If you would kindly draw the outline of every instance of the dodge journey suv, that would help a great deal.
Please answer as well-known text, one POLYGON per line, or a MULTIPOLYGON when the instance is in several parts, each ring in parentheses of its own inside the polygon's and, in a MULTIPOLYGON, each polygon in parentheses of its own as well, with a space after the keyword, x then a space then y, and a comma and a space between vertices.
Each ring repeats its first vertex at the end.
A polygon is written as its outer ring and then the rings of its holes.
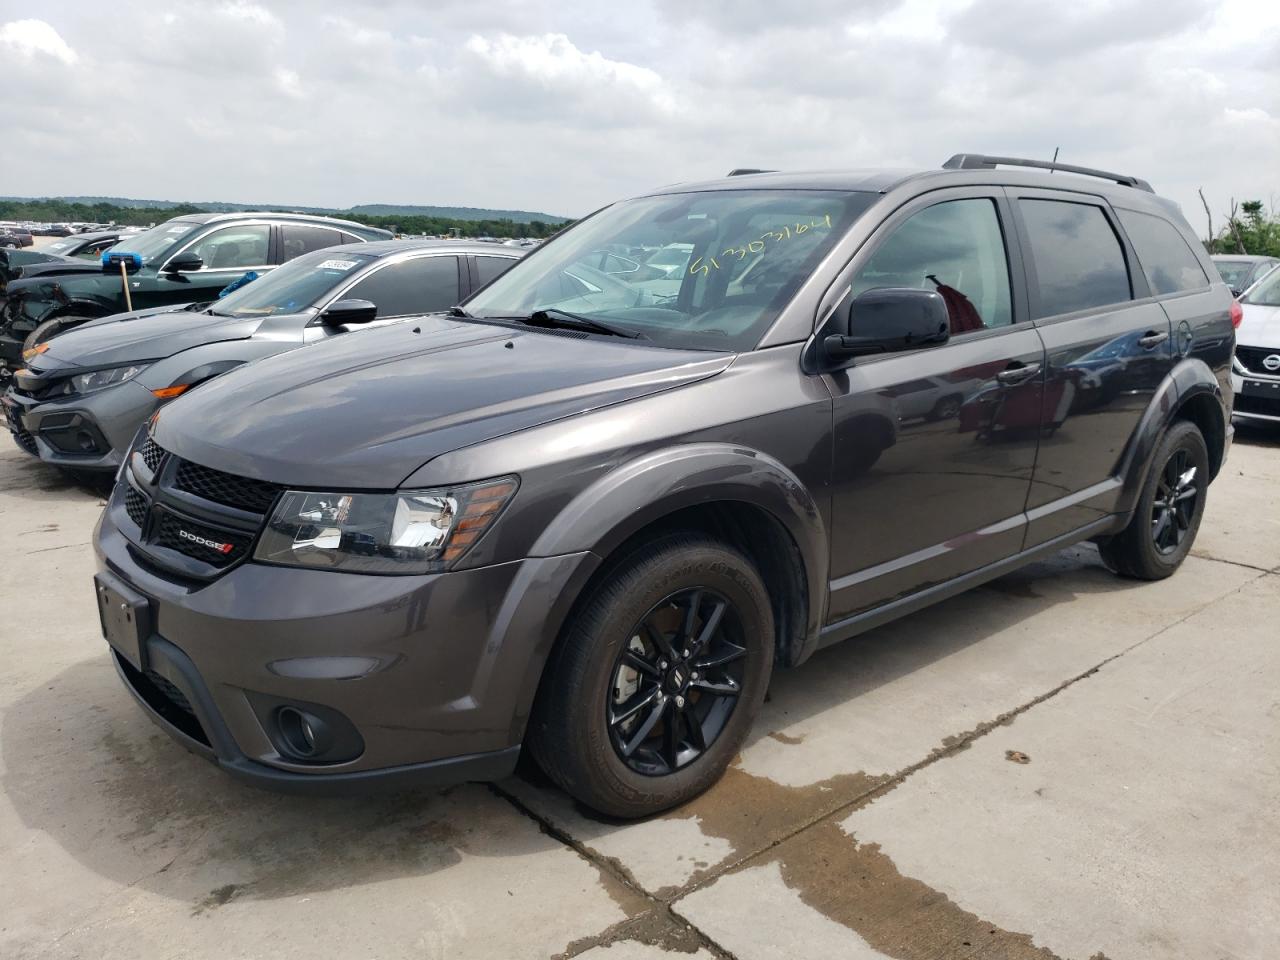
POLYGON ((607 207, 556 237, 453 309, 250 363, 165 406, 135 440, 95 535, 102 626, 123 683, 158 723, 188 748, 254 783, 305 792, 502 778, 524 748, 572 796, 610 816, 642 816, 682 802, 713 784, 741 746, 776 669, 1081 540, 1093 540, 1116 573, 1145 581, 1170 576, 1188 554, 1229 443, 1234 300, 1176 208, 1132 176, 963 154, 936 170, 792 174, 757 172, 664 189, 607 207), (631 259, 672 247, 689 250, 675 283, 600 269, 602 251, 629 249, 631 259))

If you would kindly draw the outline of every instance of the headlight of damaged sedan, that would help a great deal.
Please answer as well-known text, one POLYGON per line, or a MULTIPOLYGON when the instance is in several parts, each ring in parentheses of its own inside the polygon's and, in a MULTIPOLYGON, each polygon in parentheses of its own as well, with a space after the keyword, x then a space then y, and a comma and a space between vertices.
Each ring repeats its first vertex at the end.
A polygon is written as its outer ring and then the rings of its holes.
POLYGON ((280 499, 253 555, 260 562, 375 574, 420 574, 445 570, 471 547, 497 518, 517 488, 515 478, 502 478, 463 486, 388 494, 358 494, 287 491, 280 499))
POLYGON ((71 377, 75 392, 81 394, 91 393, 132 379, 146 368, 146 364, 135 364, 96 371, 71 377))

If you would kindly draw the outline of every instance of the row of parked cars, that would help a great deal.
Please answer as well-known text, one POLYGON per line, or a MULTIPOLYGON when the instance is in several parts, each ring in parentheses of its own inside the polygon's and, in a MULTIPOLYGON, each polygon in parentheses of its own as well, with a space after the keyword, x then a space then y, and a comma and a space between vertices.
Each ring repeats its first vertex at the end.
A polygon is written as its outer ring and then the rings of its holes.
POLYGON ((506 777, 524 749, 572 796, 609 816, 644 816, 687 800, 714 782, 741 747, 776 669, 1074 543, 1091 539, 1116 573, 1144 581, 1170 576, 1187 556, 1230 445, 1233 397, 1280 378, 1239 369, 1235 328, 1273 294, 1265 277, 1237 302, 1177 209, 1137 177, 1013 158, 958 155, 936 170, 790 174, 757 171, 659 190, 606 207, 529 253, 489 244, 391 242, 346 223, 269 215, 181 217, 106 253, 108 271, 34 276, 9 283, 6 336, 26 351, 4 405, 18 445, 54 463, 114 471, 115 484, 95 533, 97 602, 113 665, 139 704, 177 741, 238 777, 263 786, 310 793, 506 777), (135 310, 119 313, 123 261, 135 310))

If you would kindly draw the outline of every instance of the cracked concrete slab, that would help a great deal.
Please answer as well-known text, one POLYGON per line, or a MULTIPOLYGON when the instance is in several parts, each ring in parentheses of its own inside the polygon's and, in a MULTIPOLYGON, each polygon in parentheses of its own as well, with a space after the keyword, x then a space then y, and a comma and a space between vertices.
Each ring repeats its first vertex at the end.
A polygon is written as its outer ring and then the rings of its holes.
POLYGON ((704 796, 668 814, 637 824, 603 823, 578 808, 562 792, 520 780, 504 785, 528 806, 602 856, 614 860, 648 890, 665 894, 756 852, 946 747, 952 738, 1038 697, 1225 595, 1259 574, 1247 568, 1192 558, 1175 578, 1151 585, 1119 580, 1103 567, 1094 549, 1084 545, 1009 575, 989 585, 819 654, 798 669, 776 673, 768 701, 748 744, 723 781, 704 796))

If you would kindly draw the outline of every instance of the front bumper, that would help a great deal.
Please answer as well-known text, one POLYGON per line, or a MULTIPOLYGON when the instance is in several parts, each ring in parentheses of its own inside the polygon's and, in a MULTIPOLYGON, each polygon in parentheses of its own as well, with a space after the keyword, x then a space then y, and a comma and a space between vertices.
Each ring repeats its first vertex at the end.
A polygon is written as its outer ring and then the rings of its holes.
MULTIPOLYGON (((1244 383, 1245 379, 1267 384, 1280 383, 1280 377, 1261 375, 1251 373, 1243 375, 1234 367, 1231 372, 1231 380, 1234 397, 1233 417, 1248 421, 1261 422, 1280 423, 1280 399, 1261 398, 1244 393, 1244 383)), ((1280 388, 1277 388, 1277 398, 1280 398, 1280 388)))
POLYGON ((8 427, 19 447, 51 465, 79 470, 115 473, 137 430, 162 403, 139 384, 126 382, 93 394, 39 401, 9 389, 3 398, 8 427))
POLYGON ((595 567, 596 557, 586 553, 526 560, 436 575, 383 577, 242 563, 208 584, 179 583, 144 564, 117 524, 127 523, 120 483, 100 521, 94 538, 100 577, 146 599, 150 615, 136 655, 112 648, 118 672, 136 699, 173 738, 237 777, 274 790, 329 793, 502 778, 513 770, 537 683, 565 607, 560 598, 571 596, 595 567), (276 726, 281 705, 326 711, 358 731, 359 754, 336 762, 311 762, 289 755, 276 726))

